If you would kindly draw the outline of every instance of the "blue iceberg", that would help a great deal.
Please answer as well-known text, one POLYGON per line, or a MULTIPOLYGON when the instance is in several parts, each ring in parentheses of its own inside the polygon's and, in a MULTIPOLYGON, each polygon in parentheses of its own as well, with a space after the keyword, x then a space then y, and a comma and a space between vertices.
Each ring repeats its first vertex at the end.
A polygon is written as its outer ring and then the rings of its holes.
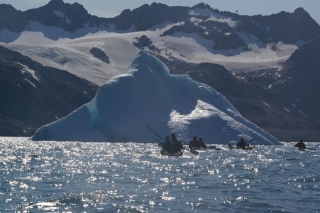
POLYGON ((280 144, 275 138, 254 124, 244 119, 236 109, 219 93, 209 86, 193 81, 188 75, 171 75, 167 67, 159 60, 143 51, 140 51, 135 58, 125 74, 113 78, 101 86, 94 99, 63 118, 50 124, 41 126, 30 139, 38 141, 42 140, 96 142, 154 142, 156 138, 145 126, 151 126, 160 136, 173 132, 183 141, 189 141, 193 135, 203 136, 206 143, 226 144, 242 137, 246 139, 256 138, 256 144, 280 144))

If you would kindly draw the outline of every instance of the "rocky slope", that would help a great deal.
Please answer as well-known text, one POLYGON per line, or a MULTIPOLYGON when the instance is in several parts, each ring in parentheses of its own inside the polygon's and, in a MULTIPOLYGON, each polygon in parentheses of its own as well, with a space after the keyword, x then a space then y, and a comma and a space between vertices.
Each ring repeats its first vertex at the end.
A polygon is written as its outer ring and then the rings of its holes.
MULTIPOLYGON (((269 69, 259 70, 255 72, 238 74, 237 77, 247 84, 251 84, 262 89, 267 93, 271 100, 270 105, 277 107, 277 110, 271 110, 272 107, 264 107, 267 112, 266 116, 260 116, 256 118, 250 118, 255 122, 278 137, 284 140, 292 140, 295 138, 305 138, 308 140, 317 141, 320 136, 320 115, 319 111, 320 97, 320 89, 319 85, 320 73, 320 68, 318 60, 320 45, 320 37, 306 43, 293 53, 289 59, 283 63, 281 69, 269 69), (270 121, 271 126, 265 126, 256 120, 270 121)), ((253 117, 252 113, 246 113, 245 117, 253 117)))
POLYGON ((0 46, 0 98, 1 102, 0 109, 0 135, 5 136, 31 136, 38 127, 56 120, 66 115, 71 112, 76 108, 90 101, 94 96, 98 88, 97 86, 83 79, 81 79, 65 71, 43 66, 20 54, 0 46))

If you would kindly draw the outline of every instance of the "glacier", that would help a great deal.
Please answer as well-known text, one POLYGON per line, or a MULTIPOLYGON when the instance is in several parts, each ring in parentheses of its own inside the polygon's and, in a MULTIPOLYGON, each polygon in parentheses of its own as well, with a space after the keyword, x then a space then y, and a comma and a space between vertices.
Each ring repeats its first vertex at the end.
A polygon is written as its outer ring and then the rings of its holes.
POLYGON ((192 80, 188 75, 171 75, 167 67, 158 59, 144 51, 140 51, 124 74, 112 78, 100 87, 94 99, 63 118, 39 128, 30 139, 37 141, 47 140, 56 141, 106 142, 155 142, 158 138, 146 128, 150 125, 156 133, 164 138, 165 134, 175 132, 181 141, 187 142, 195 135, 203 137, 205 142, 209 144, 227 144, 231 141, 236 141, 241 137, 247 140, 255 137, 255 144, 261 144, 265 145, 280 144, 278 140, 254 124, 242 117, 240 113, 233 107, 225 97, 209 86, 192 80))

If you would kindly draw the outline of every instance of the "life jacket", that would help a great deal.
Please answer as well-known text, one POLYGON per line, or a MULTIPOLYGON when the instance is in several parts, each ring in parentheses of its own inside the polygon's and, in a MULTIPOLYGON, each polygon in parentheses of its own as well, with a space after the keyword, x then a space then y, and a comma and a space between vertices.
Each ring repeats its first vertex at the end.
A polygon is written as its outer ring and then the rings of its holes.
POLYGON ((189 143, 189 147, 192 148, 193 147, 200 148, 200 145, 198 140, 192 139, 189 143))

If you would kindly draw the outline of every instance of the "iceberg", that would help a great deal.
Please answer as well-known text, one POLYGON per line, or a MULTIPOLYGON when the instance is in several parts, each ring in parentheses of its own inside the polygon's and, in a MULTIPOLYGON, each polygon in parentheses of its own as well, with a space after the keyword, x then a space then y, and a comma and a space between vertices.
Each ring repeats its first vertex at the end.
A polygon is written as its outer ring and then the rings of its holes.
POLYGON ((231 141, 237 140, 241 137, 247 140, 255 137, 255 144, 280 144, 278 140, 254 124, 242 117, 240 113, 233 107, 225 97, 209 86, 192 80, 188 75, 171 75, 167 67, 158 59, 144 51, 140 51, 124 74, 114 77, 100 87, 94 99, 88 103, 80 107, 70 114, 59 120, 39 128, 31 138, 31 140, 39 141, 43 140, 64 141, 99 142, 153 142, 157 139, 156 135, 149 131, 147 127, 151 127, 159 135, 164 138, 165 134, 175 132, 181 141, 187 142, 195 135, 203 137, 205 142, 209 144, 227 144, 231 141))

